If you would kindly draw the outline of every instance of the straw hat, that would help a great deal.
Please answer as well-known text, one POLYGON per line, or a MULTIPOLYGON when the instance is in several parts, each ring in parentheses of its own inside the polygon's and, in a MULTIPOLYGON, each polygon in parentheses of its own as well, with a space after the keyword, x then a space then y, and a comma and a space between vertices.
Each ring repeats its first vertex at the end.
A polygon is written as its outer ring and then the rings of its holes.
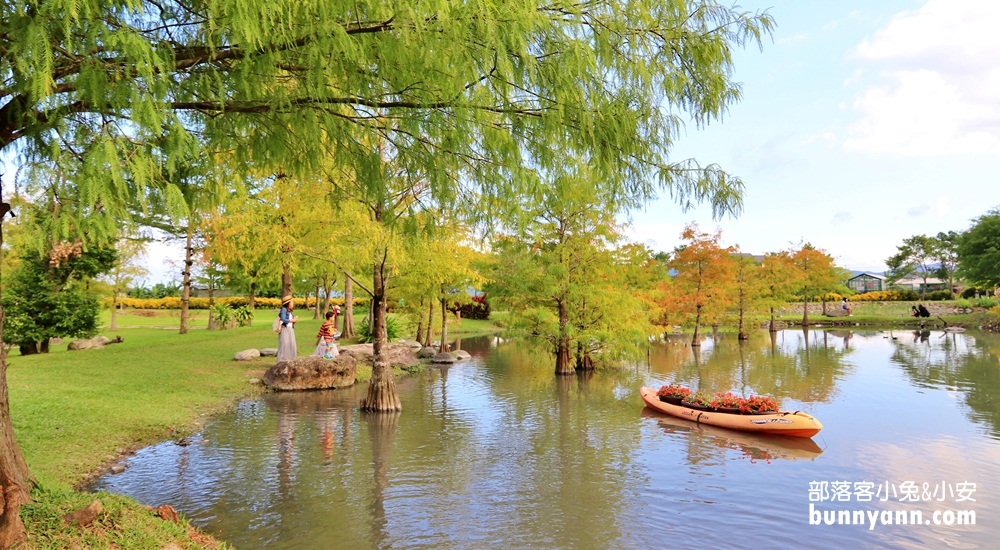
POLYGON ((282 303, 283 305, 291 302, 294 296, 290 295, 284 295, 282 298, 282 303))

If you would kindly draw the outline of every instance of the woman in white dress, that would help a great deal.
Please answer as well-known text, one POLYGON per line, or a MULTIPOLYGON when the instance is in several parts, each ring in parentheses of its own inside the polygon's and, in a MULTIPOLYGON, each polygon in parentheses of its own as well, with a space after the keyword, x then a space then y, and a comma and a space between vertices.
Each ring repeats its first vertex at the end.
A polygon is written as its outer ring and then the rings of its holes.
POLYGON ((294 324, 298 321, 298 317, 293 315, 294 303, 291 295, 285 295, 282 300, 282 306, 279 312, 279 317, 282 322, 282 327, 279 333, 279 339, 277 357, 277 361, 282 361, 296 357, 297 353, 297 346, 294 331, 294 324))

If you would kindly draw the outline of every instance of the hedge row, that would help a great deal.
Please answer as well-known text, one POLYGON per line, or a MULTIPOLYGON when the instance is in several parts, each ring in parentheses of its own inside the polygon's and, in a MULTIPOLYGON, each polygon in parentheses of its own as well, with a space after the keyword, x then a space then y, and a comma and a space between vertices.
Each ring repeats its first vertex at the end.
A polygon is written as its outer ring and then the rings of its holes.
MULTIPOLYGON (((950 300, 954 298, 953 293, 947 290, 939 290, 929 292, 922 298, 919 292, 909 289, 895 290, 875 291, 849 296, 847 300, 856 302, 869 301, 916 301, 920 300, 933 301, 950 300)), ((827 298, 831 301, 835 300, 839 301, 842 297, 832 292, 829 296, 834 296, 835 298, 827 298)))

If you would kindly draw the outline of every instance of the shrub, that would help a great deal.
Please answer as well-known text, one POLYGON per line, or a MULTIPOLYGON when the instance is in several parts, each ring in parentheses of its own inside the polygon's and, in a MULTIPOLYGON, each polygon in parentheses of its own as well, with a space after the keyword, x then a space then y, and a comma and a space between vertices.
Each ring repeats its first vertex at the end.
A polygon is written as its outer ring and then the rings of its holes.
POLYGON ((996 303, 995 298, 989 297, 982 297, 971 302, 974 306, 986 308, 992 308, 996 303))
POLYGON ((894 290, 874 291, 858 294, 849 299, 856 302, 887 301, 914 301, 919 299, 919 294, 912 290, 908 289, 892 289, 894 290))
POLYGON ((937 290, 925 294, 925 300, 935 301, 950 300, 953 298, 953 293, 949 290, 937 290))
POLYGON ((234 317, 238 327, 242 327, 249 326, 254 318, 254 311, 250 309, 247 305, 242 305, 235 308, 234 313, 234 317))
POLYGON ((961 294, 961 298, 969 299, 970 298, 974 298, 977 294, 982 295, 987 293, 978 287, 967 287, 961 294))
MULTIPOLYGON (((387 339, 391 342, 403 337, 405 333, 405 327, 403 321, 396 317, 387 315, 386 320, 387 339)), ((357 332, 359 341, 363 343, 374 343, 374 336, 370 321, 359 325, 357 332)))
POLYGON ((232 327, 234 323, 234 311, 228 304, 222 303, 216 303, 211 309, 211 313, 215 327, 221 330, 225 330, 232 327))
POLYGON ((461 304, 455 304, 449 310, 460 313, 463 319, 467 319, 488 320, 490 315, 490 304, 484 299, 477 302, 474 297, 472 302, 461 304))

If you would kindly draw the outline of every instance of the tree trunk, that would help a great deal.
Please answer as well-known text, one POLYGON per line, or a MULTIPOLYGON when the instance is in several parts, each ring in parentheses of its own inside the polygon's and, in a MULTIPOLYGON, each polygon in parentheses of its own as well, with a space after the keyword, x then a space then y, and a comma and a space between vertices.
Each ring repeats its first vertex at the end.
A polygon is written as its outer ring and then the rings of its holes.
POLYGON ((332 298, 331 295, 333 285, 335 282, 335 277, 333 280, 329 280, 326 275, 322 279, 324 295, 324 301, 323 308, 321 313, 321 317, 325 318, 326 313, 330 311, 331 307, 330 306, 332 298))
POLYGON ((738 340, 747 340, 749 336, 746 329, 745 314, 746 312, 744 291, 741 286, 739 293, 739 313, 738 340))
MULTIPOLYGON (((21 505, 31 502, 30 493, 36 482, 30 472, 15 438, 10 414, 7 378, 6 350, 0 349, 0 548, 10 548, 25 539, 26 531, 19 514, 21 505)), ((0 311, 0 325, 2 325, 2 311, 0 311)))
POLYGON ((182 291, 179 334, 186 334, 188 330, 188 326, 189 306, 191 290, 191 271, 193 263, 193 229, 191 220, 189 218, 188 222, 185 249, 184 269, 182 275, 182 291))
POLYGON ((807 291, 804 295, 804 304, 803 313, 802 326, 804 327, 808 326, 808 295, 807 291))
POLYGON ((345 291, 343 312, 344 318, 341 338, 354 338, 356 334, 353 311, 353 280, 345 275, 345 291))
POLYGON ((316 299, 313 310, 314 314, 313 319, 320 319, 321 317, 319 296, 322 285, 318 277, 315 289, 315 293, 316 299))
MULTIPOLYGON (((26 530, 20 515, 20 506, 31 501, 30 493, 36 484, 16 440, 10 414, 7 374, 7 347, 3 341, 3 328, 4 312, 0 295, 0 548, 10 548, 26 539, 26 530)), ((0 213, 0 251, 3 250, 2 222, 5 213, 0 213)), ((0 264, 2 265, 2 253, 0 252, 0 264)))
POLYGON ((770 309, 770 323, 769 330, 772 334, 777 332, 777 329, 775 321, 774 309, 772 306, 770 309))
POLYGON ((402 409, 392 374, 390 365, 386 359, 385 352, 388 345, 386 323, 386 307, 385 284, 383 273, 385 265, 376 263, 373 278, 372 315, 371 324, 374 333, 373 350, 373 372, 367 395, 361 402, 361 410, 377 412, 399 411, 402 409))
POLYGON ((556 363, 555 374, 560 375, 573 374, 575 370, 571 361, 570 340, 568 333, 569 319, 569 314, 565 299, 558 300, 559 328, 559 333, 556 348, 556 363))
POLYGON ((208 310, 209 314, 208 319, 208 330, 212 330, 216 329, 216 321, 214 318, 214 312, 213 308, 214 304, 214 279, 209 277, 208 300, 208 310))
POLYGON ((695 325, 694 332, 691 344, 692 347, 700 347, 700 329, 701 305, 696 305, 696 321, 695 325))
POLYGON ((118 297, 118 292, 114 290, 113 295, 113 301, 111 311, 111 319, 109 329, 111 331, 117 330, 117 315, 118 311, 117 307, 119 302, 118 297))
POLYGON ((425 298, 421 298, 417 312, 418 312, 418 324, 417 326, 415 340, 423 345, 423 338, 425 322, 422 312, 423 307, 425 302, 425 298))
POLYGON ((441 343, 439 351, 442 352, 450 352, 450 347, 447 341, 447 298, 443 287, 440 301, 442 314, 441 333, 441 343))
POLYGON ((250 283, 249 289, 248 302, 248 308, 251 310, 255 310, 255 303, 257 284, 256 278, 253 278, 250 283))
POLYGON ((426 333, 424 345, 427 346, 432 346, 433 342, 433 317, 435 306, 435 300, 433 296, 430 299, 429 304, 426 333))
POLYGON ((292 282, 291 269, 289 264, 283 264, 282 281, 282 288, 281 297, 284 298, 284 296, 293 296, 293 287, 292 282))
POLYGON ((582 342, 578 342, 577 345, 576 370, 581 371, 589 371, 594 369, 594 362, 590 352, 584 349, 582 342))

